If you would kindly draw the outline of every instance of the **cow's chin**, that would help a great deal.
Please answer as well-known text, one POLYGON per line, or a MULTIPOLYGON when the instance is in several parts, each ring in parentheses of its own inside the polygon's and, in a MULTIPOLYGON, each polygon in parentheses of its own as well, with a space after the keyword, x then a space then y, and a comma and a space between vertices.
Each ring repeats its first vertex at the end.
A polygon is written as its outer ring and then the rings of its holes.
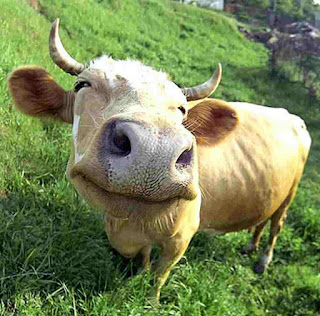
POLYGON ((121 219, 129 219, 127 218, 146 220, 152 220, 161 214, 165 214, 174 211, 185 208, 187 203, 192 203, 200 197, 200 193, 193 194, 194 198, 192 200, 181 197, 182 196, 176 197, 162 201, 152 201, 110 192, 102 188, 89 179, 80 174, 72 178, 72 182, 75 186, 79 194, 85 198, 88 202, 90 204, 96 208, 106 212, 114 217, 121 219))

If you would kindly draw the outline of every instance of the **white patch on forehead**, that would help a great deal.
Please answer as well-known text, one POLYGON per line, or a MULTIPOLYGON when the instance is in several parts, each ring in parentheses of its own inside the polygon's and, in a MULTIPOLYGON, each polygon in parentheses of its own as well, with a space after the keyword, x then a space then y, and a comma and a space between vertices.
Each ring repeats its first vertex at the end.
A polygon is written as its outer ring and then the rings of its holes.
POLYGON ((180 93, 179 88, 171 81, 166 73, 156 70, 148 66, 143 65, 140 61, 126 60, 113 60, 111 57, 104 55, 90 62, 89 68, 98 69, 104 72, 109 81, 110 87, 116 87, 117 83, 117 77, 119 76, 125 78, 130 86, 138 90, 148 85, 156 84, 157 85, 163 85, 169 93, 177 99, 181 98, 180 102, 182 104, 186 103, 186 99, 182 93, 180 93))
POLYGON ((78 131, 80 120, 80 116, 78 115, 74 115, 74 118, 72 131, 73 137, 74 148, 74 152, 75 158, 74 156, 75 163, 76 163, 80 162, 83 157, 83 153, 82 155, 77 152, 77 141, 78 131))
POLYGON ((126 60, 113 60, 111 57, 104 55, 90 62, 90 68, 99 69, 107 74, 108 79, 113 80, 118 76, 125 78, 132 83, 137 82, 143 83, 156 82, 164 82, 169 80, 168 75, 163 72, 157 71, 150 67, 143 65, 140 61, 126 60))

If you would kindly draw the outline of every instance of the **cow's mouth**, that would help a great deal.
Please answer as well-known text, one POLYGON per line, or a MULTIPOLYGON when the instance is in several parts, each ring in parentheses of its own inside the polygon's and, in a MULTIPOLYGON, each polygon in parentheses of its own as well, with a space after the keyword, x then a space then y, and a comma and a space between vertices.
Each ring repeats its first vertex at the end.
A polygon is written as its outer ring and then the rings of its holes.
MULTIPOLYGON (((101 197, 105 197, 109 199, 115 199, 124 198, 141 203, 142 202, 151 205, 159 203, 163 203, 174 199, 178 199, 193 200, 197 197, 197 193, 192 190, 186 189, 181 195, 177 196, 173 196, 169 198, 165 198, 161 199, 162 198, 153 199, 152 197, 135 195, 124 193, 113 192, 108 190, 95 181, 95 180, 81 172, 77 172, 77 173, 73 175, 71 179, 73 183, 74 183, 76 187, 80 186, 82 191, 84 191, 85 196, 89 196, 89 198, 92 193, 96 193, 93 195, 101 197)), ((91 198, 88 199, 94 203, 91 198)))
POLYGON ((168 199, 160 200, 154 200, 142 197, 137 196, 133 196, 125 193, 118 193, 110 191, 107 190, 97 183, 94 180, 87 176, 82 173, 80 173, 73 177, 72 181, 76 183, 79 181, 80 182, 86 186, 90 190, 94 190, 98 192, 102 195, 108 196, 110 198, 114 198, 125 197, 129 199, 141 201, 143 201, 146 203, 154 204, 155 203, 164 202, 168 199))
POLYGON ((152 220, 161 214, 163 215, 173 211, 176 212, 189 201, 180 197, 175 197, 161 201, 152 201, 137 197, 110 192, 94 182, 88 177, 81 173, 78 173, 72 177, 72 181, 80 195, 82 195, 92 206, 105 212, 114 218, 126 220, 130 219, 135 220, 141 219, 148 220, 152 220))

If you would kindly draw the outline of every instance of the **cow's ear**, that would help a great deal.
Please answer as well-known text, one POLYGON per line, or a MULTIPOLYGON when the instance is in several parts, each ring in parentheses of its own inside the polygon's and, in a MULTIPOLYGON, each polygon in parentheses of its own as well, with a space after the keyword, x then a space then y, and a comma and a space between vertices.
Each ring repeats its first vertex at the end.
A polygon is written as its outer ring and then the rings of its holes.
POLYGON ((43 68, 35 66, 23 66, 13 71, 8 81, 9 89, 15 102, 17 109, 28 115, 39 117, 51 117, 60 119, 65 122, 69 123, 73 123, 73 105, 75 96, 73 91, 65 91, 43 68))
POLYGON ((206 99, 196 102, 190 102, 190 109, 187 118, 184 123, 187 129, 191 131, 195 136, 198 144, 203 145, 212 145, 216 144, 222 140, 236 128, 238 123, 238 117, 236 111, 227 103, 219 100, 211 99, 206 99))

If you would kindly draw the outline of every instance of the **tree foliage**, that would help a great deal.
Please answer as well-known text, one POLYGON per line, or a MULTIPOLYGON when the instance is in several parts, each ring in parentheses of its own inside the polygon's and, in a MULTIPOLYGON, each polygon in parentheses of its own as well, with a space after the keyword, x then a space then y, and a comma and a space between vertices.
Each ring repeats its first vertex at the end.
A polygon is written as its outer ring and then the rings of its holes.
POLYGON ((270 8, 276 11, 276 12, 288 14, 295 18, 302 19, 314 19, 314 12, 316 11, 320 11, 320 6, 315 4, 313 0, 272 0, 270 4, 270 8))

